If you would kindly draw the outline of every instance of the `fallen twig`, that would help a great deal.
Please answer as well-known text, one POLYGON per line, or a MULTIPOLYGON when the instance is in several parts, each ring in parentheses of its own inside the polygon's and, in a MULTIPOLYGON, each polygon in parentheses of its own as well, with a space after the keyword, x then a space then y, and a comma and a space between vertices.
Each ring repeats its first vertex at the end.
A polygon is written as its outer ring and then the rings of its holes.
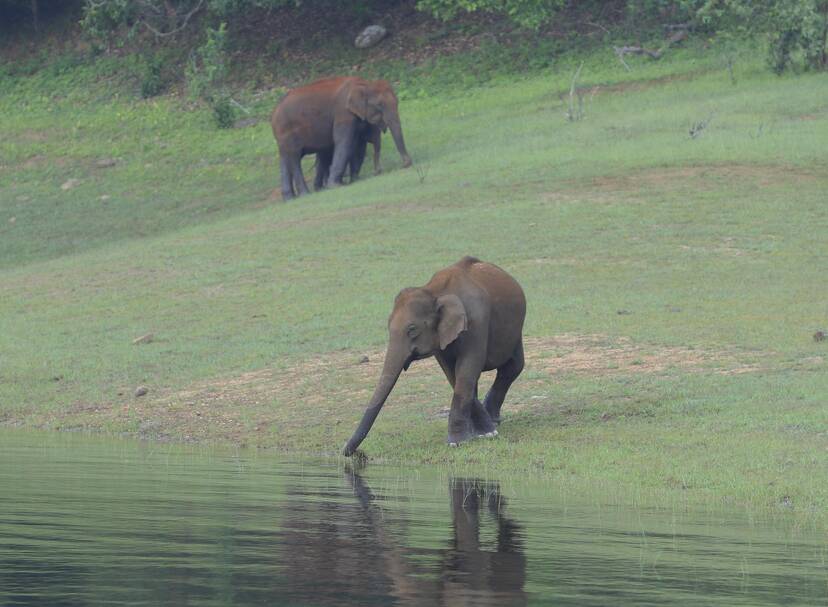
POLYGON ((701 135, 701 134, 707 127, 712 120, 715 114, 710 114, 710 116, 705 120, 693 123, 689 129, 689 133, 690 137, 694 139, 701 135))
POLYGON ((687 29, 677 29, 666 41, 662 47, 656 50, 649 49, 639 46, 623 46, 621 47, 613 46, 613 50, 618 57, 620 61, 628 71, 632 71, 630 67, 625 61, 623 57, 627 54, 647 55, 654 60, 659 60, 667 49, 671 46, 686 39, 687 35, 687 29))

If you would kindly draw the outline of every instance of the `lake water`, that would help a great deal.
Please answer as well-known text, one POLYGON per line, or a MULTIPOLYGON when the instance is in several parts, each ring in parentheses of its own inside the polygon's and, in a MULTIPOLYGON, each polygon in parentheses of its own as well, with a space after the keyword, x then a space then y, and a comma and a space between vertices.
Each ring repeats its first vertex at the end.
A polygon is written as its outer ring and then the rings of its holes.
POLYGON ((525 478, 489 479, 454 478, 439 472, 368 466, 358 474, 336 462, 284 460, 270 454, 193 451, 171 446, 93 439, 77 435, 40 434, 0 431, 0 605, 337 605, 581 605, 819 605, 828 605, 828 541, 825 535, 782 522, 776 527, 750 520, 746 513, 640 509, 606 505, 599 496, 564 495, 554 486, 525 478))

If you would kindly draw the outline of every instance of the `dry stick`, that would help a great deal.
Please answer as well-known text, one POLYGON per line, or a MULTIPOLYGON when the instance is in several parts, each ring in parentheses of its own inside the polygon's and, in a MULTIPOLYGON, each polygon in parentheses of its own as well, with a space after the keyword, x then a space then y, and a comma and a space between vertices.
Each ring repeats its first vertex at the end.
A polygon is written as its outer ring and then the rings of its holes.
POLYGON ((583 60, 579 67, 576 71, 573 77, 571 82, 571 86, 569 94, 569 111, 567 117, 568 121, 575 121, 576 119, 574 113, 573 103, 573 99, 575 92, 575 86, 584 64, 583 60))

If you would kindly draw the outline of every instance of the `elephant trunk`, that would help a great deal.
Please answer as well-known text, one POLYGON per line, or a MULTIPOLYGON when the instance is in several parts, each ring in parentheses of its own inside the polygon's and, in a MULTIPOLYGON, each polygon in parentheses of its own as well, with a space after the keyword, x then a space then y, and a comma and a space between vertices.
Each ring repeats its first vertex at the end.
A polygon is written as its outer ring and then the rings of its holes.
POLYGON ((407 360, 406 354, 395 354, 389 346, 384 363, 382 373, 373 395, 358 427, 344 448, 343 453, 346 457, 352 455, 367 435, 380 411, 403 369, 407 360))
POLYGON ((400 121, 398 117, 394 117, 387 121, 387 125, 391 132, 394 142, 403 162, 403 167, 408 167, 412 165, 412 160, 406 149, 400 121))

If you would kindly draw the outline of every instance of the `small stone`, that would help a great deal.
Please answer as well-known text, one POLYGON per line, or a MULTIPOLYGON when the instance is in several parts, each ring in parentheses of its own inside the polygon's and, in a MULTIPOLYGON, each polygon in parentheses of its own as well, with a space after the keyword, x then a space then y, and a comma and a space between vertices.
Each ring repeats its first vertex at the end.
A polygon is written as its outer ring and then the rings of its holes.
POLYGON ((369 357, 364 355, 358 360, 358 364, 364 364, 369 362, 369 357))
POLYGON ((111 196, 107 194, 106 194, 99 196, 99 200, 105 202, 111 199, 111 196))
POLYGON ((11 224, 15 224, 16 222, 16 217, 12 217, 7 221, 11 224))
POLYGON ((113 158, 101 158, 96 163, 96 168, 107 168, 115 166, 117 164, 117 160, 113 158))
POLYGON ((134 339, 132 342, 133 345, 138 345, 151 343, 154 339, 154 333, 149 333, 134 339))
POLYGON ((826 338, 826 332, 819 330, 821 331, 817 331, 813 334, 813 338, 815 342, 820 342, 825 340, 826 338))
POLYGON ((629 315, 632 313, 628 310, 622 309, 618 310, 617 309, 617 314, 620 315, 629 315))
POLYGON ((74 178, 70 178, 70 179, 63 183, 60 187, 62 191, 67 191, 77 186, 81 183, 79 179, 74 178))
POLYGON ((374 46, 387 36, 387 29, 380 25, 369 25, 357 36, 354 43, 356 48, 365 49, 374 46))
POLYGON ((21 195, 17 197, 17 201, 20 202, 27 202, 31 200, 31 197, 30 197, 26 195, 21 195))
POLYGON ((147 394, 148 392, 148 388, 144 386, 139 386, 135 391, 134 395, 136 398, 141 397, 147 394))

